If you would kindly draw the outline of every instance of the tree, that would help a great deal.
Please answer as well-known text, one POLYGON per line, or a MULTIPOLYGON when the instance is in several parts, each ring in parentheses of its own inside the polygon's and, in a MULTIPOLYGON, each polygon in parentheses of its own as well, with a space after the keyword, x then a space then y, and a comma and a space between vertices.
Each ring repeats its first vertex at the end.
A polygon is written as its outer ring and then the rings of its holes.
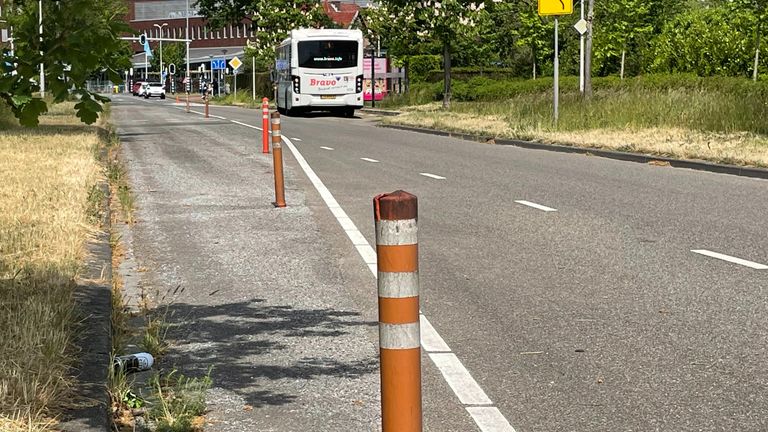
MULTIPOLYGON (((183 71, 186 66, 185 61, 186 59, 185 54, 185 44, 177 42, 164 42, 162 48, 163 65, 167 71, 168 64, 175 64, 177 68, 177 74, 183 71)), ((150 59, 150 65, 153 70, 159 70, 160 66, 160 54, 159 43, 156 51, 155 51, 150 59)))
POLYGON ((613 0, 604 3, 597 13, 595 18, 599 25, 595 35, 597 48, 594 54, 597 61, 604 64, 612 59, 620 59, 620 77, 624 78, 626 55, 629 46, 638 38, 651 33, 653 29, 649 22, 649 16, 650 12, 649 5, 645 0, 613 0))
POLYGON ((747 75, 753 68, 754 44, 753 31, 757 26, 755 15, 746 9, 731 9, 729 5, 694 8, 679 15, 665 25, 661 34, 654 40, 653 51, 656 58, 651 70, 670 73, 685 72, 692 72, 702 76, 725 75, 730 76, 747 75))
POLYGON ((217 0, 198 0, 197 4, 199 12, 206 17, 213 26, 219 26, 233 22, 239 22, 245 17, 250 17, 255 37, 251 47, 251 52, 257 63, 257 68, 267 69, 275 62, 275 50, 279 44, 287 35, 290 30, 301 27, 310 28, 331 28, 333 24, 324 11, 321 4, 315 0, 231 0, 224 2, 217 0))
POLYGON ((385 0, 381 2, 392 10, 397 10, 403 18, 404 31, 412 30, 420 37, 438 41, 441 47, 443 58, 444 79, 443 108, 450 109, 451 103, 451 66, 452 54, 459 41, 465 41, 475 39, 479 34, 479 23, 487 18, 484 1, 456 0, 385 0))
POLYGON ((35 94, 40 92, 39 79, 40 64, 44 65, 46 89, 52 96, 54 103, 65 101, 71 94, 80 98, 75 108, 81 121, 90 124, 96 121, 104 103, 110 100, 87 90, 85 81, 95 73, 106 72, 110 79, 116 82, 122 81, 117 70, 130 67, 128 43, 119 39, 120 34, 131 31, 123 21, 127 10, 121 0, 85 0, 43 1, 44 30, 41 38, 38 32, 38 0, 6 0, 4 6, 9 26, 13 28, 15 51, 3 50, 3 72, 0 76, 0 95, 23 126, 37 126, 39 115, 47 111, 47 102, 35 94))

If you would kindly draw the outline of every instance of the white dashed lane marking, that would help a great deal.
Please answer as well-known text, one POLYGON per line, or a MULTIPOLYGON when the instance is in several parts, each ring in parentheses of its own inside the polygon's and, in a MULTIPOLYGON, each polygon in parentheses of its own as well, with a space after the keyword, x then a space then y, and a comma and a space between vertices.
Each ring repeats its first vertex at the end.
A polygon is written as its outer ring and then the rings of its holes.
POLYGON ((768 265, 766 265, 743 259, 707 250, 699 249, 701 250, 691 250, 691 252, 702 255, 718 259, 737 264, 751 268, 759 270, 764 270, 768 269, 768 265))
POLYGON ((380 161, 374 159, 368 158, 361 158, 359 159, 368 162, 375 163, 379 163, 380 161))
POLYGON ((320 148, 325 150, 332 151, 334 150, 334 148, 323 146, 320 147, 320 148))
POLYGON ((553 208, 538 204, 529 201, 521 200, 516 200, 515 202, 519 204, 531 207, 540 210, 547 212, 556 212, 557 210, 553 208))
POLYGON ((445 177, 429 173, 424 173, 423 171, 420 175, 431 178, 440 180, 444 180, 447 178, 445 177))

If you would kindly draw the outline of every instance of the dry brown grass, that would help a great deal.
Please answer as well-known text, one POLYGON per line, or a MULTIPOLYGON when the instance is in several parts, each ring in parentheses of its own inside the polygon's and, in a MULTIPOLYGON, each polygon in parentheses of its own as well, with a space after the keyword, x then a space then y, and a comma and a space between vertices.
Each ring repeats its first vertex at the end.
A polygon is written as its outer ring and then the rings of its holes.
POLYGON ((576 131, 553 131, 543 127, 521 127, 499 115, 490 114, 482 115, 464 112, 442 112, 436 103, 404 110, 401 115, 382 119, 385 123, 446 130, 484 136, 519 139, 584 147, 624 151, 686 159, 695 159, 749 166, 768 167, 768 137, 747 132, 735 133, 716 133, 668 127, 660 128, 595 129, 576 131))
POLYGON ((53 112, 41 119, 41 126, 36 129, 13 128, 0 133, 0 221, 0 364, 0 417, 0 430, 10 430, 19 425, 25 430, 46 430, 46 417, 55 416, 57 408, 67 403, 66 396, 70 381, 68 377, 74 358, 72 345, 78 319, 74 311, 73 300, 74 281, 85 254, 85 242, 94 229, 89 223, 89 194, 101 174, 93 153, 100 141, 98 129, 81 125, 72 112, 72 103, 54 108, 53 112))

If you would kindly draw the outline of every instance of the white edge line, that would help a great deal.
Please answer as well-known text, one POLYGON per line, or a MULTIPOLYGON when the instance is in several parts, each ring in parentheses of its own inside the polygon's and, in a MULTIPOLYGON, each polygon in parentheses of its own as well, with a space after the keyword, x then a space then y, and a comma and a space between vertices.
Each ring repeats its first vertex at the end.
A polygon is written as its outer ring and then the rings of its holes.
POLYGON ((482 432, 516 432, 503 415, 496 407, 467 407, 466 409, 478 425, 482 432))
POLYGON ((515 202, 519 204, 531 207, 540 210, 547 212, 556 212, 557 210, 553 208, 538 204, 529 201, 521 200, 516 200, 515 202))
POLYGON ((255 126, 244 123, 234 120, 229 120, 233 123, 243 126, 258 130, 262 130, 264 129, 255 126))
POLYGON ((429 173, 420 173, 420 175, 431 178, 440 180, 444 180, 447 178, 445 177, 429 173))
MULTIPOLYGON (((424 315, 420 315, 420 321, 428 323, 428 332, 434 331, 434 335, 427 335, 431 337, 437 336, 442 343, 439 347, 449 352, 435 352, 429 353, 430 358, 436 365, 448 382, 461 402, 467 405, 489 405, 493 403, 474 379, 455 354, 451 352, 449 347, 434 329, 424 315), (438 362, 443 365, 443 369, 439 367, 438 362)), ((342 226, 341 218, 347 218, 352 226, 348 226, 344 231, 353 243, 373 275, 377 277, 376 255, 374 249, 367 242, 360 244, 359 239, 364 238, 346 213, 340 206, 331 193, 288 137, 281 137, 284 141, 296 160, 327 205, 342 226)), ((506 419, 501 413, 490 415, 474 415, 469 411, 470 415, 483 432, 510 432, 504 425, 511 427, 506 419)))
POLYGON ((691 250, 691 252, 710 257, 741 265, 744 266, 759 270, 764 270, 768 269, 768 265, 766 265, 743 259, 719 253, 707 250, 699 249, 701 250, 691 250))
POLYGON ((454 353, 430 353, 429 357, 440 371, 446 381, 464 405, 492 405, 492 402, 454 353))

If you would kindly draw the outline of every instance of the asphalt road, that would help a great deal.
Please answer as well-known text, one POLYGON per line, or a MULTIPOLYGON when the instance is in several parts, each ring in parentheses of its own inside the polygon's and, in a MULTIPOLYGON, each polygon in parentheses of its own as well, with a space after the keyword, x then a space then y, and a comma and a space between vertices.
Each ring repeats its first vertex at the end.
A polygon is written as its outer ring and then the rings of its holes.
MULTIPOLYGON (((283 118, 283 131, 371 244, 373 240, 371 198, 378 193, 404 189, 419 197, 421 299, 423 312, 510 425, 517 431, 710 431, 725 430, 758 431, 768 429, 768 299, 768 271, 692 252, 705 250, 768 265, 768 181, 567 154, 482 144, 376 127, 369 116, 347 119, 319 114, 302 118, 283 118), (524 199, 540 208, 516 202, 524 199)), ((466 408, 440 379, 434 364, 425 359, 425 407, 431 430, 476 430, 466 408)), ((313 219, 323 233, 338 240, 338 251, 350 261, 340 272, 367 270, 361 259, 356 263, 342 243, 347 239, 290 153, 286 151, 289 181, 316 206, 313 219)), ((217 127, 240 139, 253 139, 252 151, 257 151, 261 140, 254 130, 236 124, 218 125, 232 120, 259 126, 259 112, 212 106, 217 127)), ((355 273, 364 285, 348 287, 355 305, 366 311, 373 277, 355 273)), ((138 102, 142 110, 189 116, 198 124, 205 122, 199 115, 182 113, 169 102, 138 102)))

